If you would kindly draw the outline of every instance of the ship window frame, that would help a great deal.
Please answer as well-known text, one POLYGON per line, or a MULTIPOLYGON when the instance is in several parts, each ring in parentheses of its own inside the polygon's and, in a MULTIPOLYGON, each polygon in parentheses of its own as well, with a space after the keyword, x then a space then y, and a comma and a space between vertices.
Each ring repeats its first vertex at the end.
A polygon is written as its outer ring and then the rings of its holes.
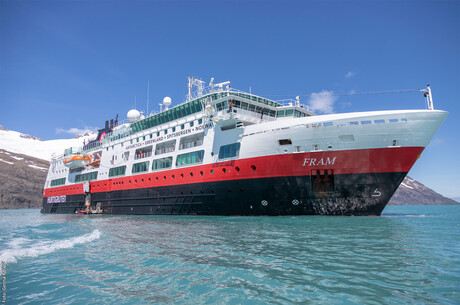
POLYGON ((125 165, 117 167, 111 168, 110 167, 108 177, 124 176, 126 173, 126 165, 125 165))
POLYGON ((174 157, 171 156, 167 157, 155 159, 152 162, 152 170, 155 171, 171 168, 173 163, 173 158, 174 157), (169 166, 168 167, 168 163, 164 163, 167 161, 169 162, 169 166), (158 166, 159 165, 161 166, 158 166))
POLYGON ((194 164, 202 163, 204 158, 204 150, 197 150, 199 151, 195 151, 187 153, 182 154, 178 154, 176 158, 176 167, 181 167, 189 165, 194 164))
POLYGON ((135 163, 132 165, 132 174, 139 173, 147 172, 149 169, 149 161, 145 161, 141 162, 135 163))
POLYGON ((63 185, 65 185, 66 182, 66 178, 64 177, 62 178, 51 180, 51 187, 63 185))
POLYGON ((92 172, 91 172, 83 174, 79 174, 75 176, 75 182, 82 182, 86 181, 97 180, 98 172, 99 171, 94 171, 92 172))
POLYGON ((220 146, 219 150, 218 159, 221 160, 227 159, 238 158, 240 153, 241 147, 241 142, 237 142, 229 144, 220 146))

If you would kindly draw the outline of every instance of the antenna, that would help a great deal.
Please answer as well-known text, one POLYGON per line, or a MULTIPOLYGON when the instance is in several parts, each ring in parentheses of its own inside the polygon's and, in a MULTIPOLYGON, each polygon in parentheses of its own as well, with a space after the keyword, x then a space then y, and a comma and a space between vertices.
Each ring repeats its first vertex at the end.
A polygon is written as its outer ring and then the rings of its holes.
POLYGON ((146 112, 148 118, 149 115, 149 79, 148 81, 147 96, 147 110, 146 112))

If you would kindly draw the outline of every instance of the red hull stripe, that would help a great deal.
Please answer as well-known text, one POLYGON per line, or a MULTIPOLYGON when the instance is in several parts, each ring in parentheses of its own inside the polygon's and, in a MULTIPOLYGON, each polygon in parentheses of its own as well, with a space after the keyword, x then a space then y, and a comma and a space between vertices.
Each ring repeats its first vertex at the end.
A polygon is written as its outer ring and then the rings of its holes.
MULTIPOLYGON (((303 153, 285 154, 244 159, 181 168, 140 174, 124 177, 115 177, 111 179, 90 182, 91 193, 114 191, 130 189, 146 188, 218 181, 289 176, 302 176, 315 175, 317 170, 332 170, 334 174, 373 173, 402 172, 408 172, 423 151, 424 147, 394 147, 390 148, 350 150, 342 151, 323 151, 303 153)), ((79 194, 83 194, 83 183, 45 189, 44 197, 79 194)))

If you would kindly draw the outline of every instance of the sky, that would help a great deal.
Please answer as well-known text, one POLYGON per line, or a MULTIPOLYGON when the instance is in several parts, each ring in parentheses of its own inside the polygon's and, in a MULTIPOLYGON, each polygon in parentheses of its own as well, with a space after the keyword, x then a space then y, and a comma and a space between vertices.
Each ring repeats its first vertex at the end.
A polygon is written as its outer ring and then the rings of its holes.
POLYGON ((301 101, 319 113, 336 113, 358 111, 425 108, 425 100, 420 92, 355 95, 340 94, 425 88, 428 83, 432 86, 434 107, 451 113, 408 175, 447 197, 460 197, 460 124, 460 1, 396 1, 167 1, 44 1, 0 0, 0 124, 9 129, 49 140, 73 137, 77 133, 104 127, 104 121, 115 117, 126 118, 126 113, 135 106, 140 110, 146 110, 148 81, 150 93, 149 111, 159 111, 159 104, 165 96, 171 96, 174 105, 184 102, 187 76, 196 76, 208 82, 212 76, 216 82, 231 81, 234 88, 277 100, 301 96, 301 101))

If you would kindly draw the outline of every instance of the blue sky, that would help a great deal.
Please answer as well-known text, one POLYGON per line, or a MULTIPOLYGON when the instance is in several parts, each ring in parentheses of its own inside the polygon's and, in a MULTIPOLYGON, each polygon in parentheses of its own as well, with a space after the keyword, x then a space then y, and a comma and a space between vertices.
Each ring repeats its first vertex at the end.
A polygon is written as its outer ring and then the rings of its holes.
MULTIPOLYGON (((303 103, 309 103, 308 95, 325 90, 340 93, 423 88, 429 83, 432 87, 435 108, 450 111, 449 116, 409 175, 446 196, 460 197, 459 127, 460 115, 460 1, 358 1, 42 1, 0 0, 0 124, 9 129, 48 139, 73 137, 72 130, 102 127, 104 121, 119 114, 122 119, 134 105, 135 95, 138 108, 146 109, 147 81, 150 80, 150 110, 157 110, 164 96, 171 96, 173 104, 183 102, 186 91, 186 76, 197 76, 207 81, 212 77, 219 81, 232 80, 232 87, 268 97, 279 98, 301 95, 303 103)), ((332 112, 424 108, 424 99, 420 92, 395 94, 355 96, 339 96, 332 105, 332 112)))

